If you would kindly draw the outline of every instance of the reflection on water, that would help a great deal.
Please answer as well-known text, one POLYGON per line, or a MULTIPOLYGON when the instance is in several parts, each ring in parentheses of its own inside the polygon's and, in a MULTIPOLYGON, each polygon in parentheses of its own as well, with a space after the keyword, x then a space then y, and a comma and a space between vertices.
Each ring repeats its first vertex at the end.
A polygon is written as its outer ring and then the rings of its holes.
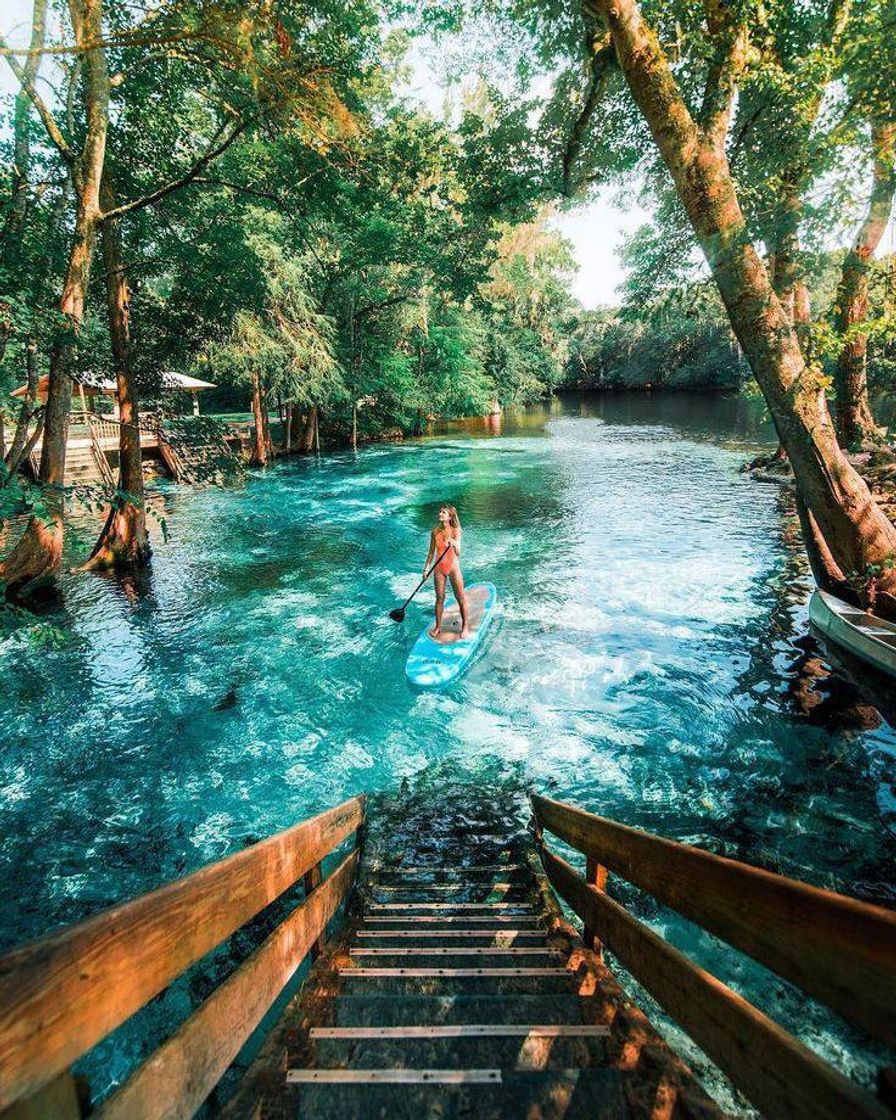
MULTIPOLYGON (((757 405, 737 400, 636 395, 564 400, 489 424, 455 425, 422 441, 285 463, 229 492, 168 489, 169 543, 158 541, 151 574, 137 585, 82 574, 67 576, 63 612, 10 626, 2 635, 6 698, 0 714, 3 912, 0 939, 7 946, 156 885, 359 790, 393 790, 436 773, 502 790, 517 803, 527 783, 605 814, 834 888, 892 902, 894 886, 894 733, 805 640, 807 584, 787 496, 738 473, 747 445, 772 442, 757 405), (504 606, 484 654, 457 686, 442 694, 412 692, 404 682, 404 660, 431 606, 431 593, 410 608, 400 628, 386 614, 415 584, 440 502, 457 504, 464 524, 466 578, 494 580, 504 606)), ((781 998, 779 988, 716 953, 720 967, 767 1004, 781 998)), ((667 929, 712 957, 706 941, 670 919, 667 929)), ((828 1038, 828 1020, 809 1017, 815 1039, 828 1038)))

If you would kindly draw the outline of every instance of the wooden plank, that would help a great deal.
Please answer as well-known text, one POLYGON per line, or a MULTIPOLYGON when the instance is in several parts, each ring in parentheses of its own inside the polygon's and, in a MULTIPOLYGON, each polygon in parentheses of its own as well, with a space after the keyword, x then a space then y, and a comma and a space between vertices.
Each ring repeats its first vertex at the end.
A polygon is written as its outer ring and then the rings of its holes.
POLYGON ((198 1110, 315 943, 353 884, 360 856, 356 849, 263 943, 178 1031, 135 1071, 128 1081, 95 1112, 96 1120, 186 1120, 198 1110))
POLYGON ((382 1070, 346 1069, 287 1069, 286 1080, 288 1084, 318 1083, 333 1084, 430 1084, 435 1085, 485 1083, 499 1083, 503 1080, 499 1069, 465 1070, 409 1069, 391 1068, 382 1070))
POLYGON ((896 914, 883 909, 629 827, 533 794, 532 808, 541 826, 753 958, 892 1046, 896 1041, 896 914))
MULTIPOLYGON (((303 880, 306 896, 319 886, 322 880, 322 866, 319 862, 305 874, 303 880)), ((323 936, 312 945, 310 952, 312 960, 316 960, 323 950, 324 940, 323 936)))
POLYGON ((122 1023, 186 969, 275 899, 362 825, 365 800, 358 797, 149 894, 106 911, 78 925, 15 950, 0 959, 0 1110, 22 1096, 31 1096, 122 1023))
POLYGON ((512 929, 508 928, 492 929, 441 930, 419 929, 397 929, 359 930, 355 933, 358 938, 379 939, 397 938, 437 939, 486 938, 490 937, 511 940, 522 938, 534 938, 542 941, 546 932, 535 929, 512 929))
POLYGON ((351 948, 348 955, 355 957, 378 956, 516 956, 522 955, 529 956, 535 955, 563 956, 561 949, 546 947, 442 947, 423 946, 423 947, 377 948, 351 948))
POLYGON ((534 909, 531 905, 520 903, 508 903, 420 902, 409 902, 397 903, 371 903, 368 908, 371 911, 400 910, 440 910, 455 911, 482 910, 491 911, 500 910, 523 914, 533 913, 534 909))
POLYGON ((607 895, 585 883, 584 879, 560 858, 544 850, 544 865, 549 881, 570 906, 591 927, 632 974, 769 1120, 893 1120, 892 1114, 875 1099, 830 1066, 730 988, 698 966, 640 922, 607 895))
POLYGON ((410 977, 414 978, 479 977, 518 977, 522 976, 555 977, 559 976, 574 977, 576 973, 570 969, 559 967, 511 967, 453 968, 389 968, 339 968, 339 975, 355 978, 410 977))
POLYGON ((561 1038, 566 1037, 609 1037, 611 1028, 607 1025, 576 1024, 550 1025, 504 1024, 441 1024, 437 1025, 414 1025, 387 1027, 378 1026, 366 1027, 325 1027, 311 1028, 309 1034, 312 1039, 335 1039, 358 1040, 499 1037, 561 1038))
MULTIPOLYGON (((533 923, 529 928, 534 932, 546 933, 546 929, 537 924, 541 919, 541 914, 502 916, 498 915, 440 916, 406 916, 397 914, 389 917, 375 916, 365 916, 364 920, 369 924, 401 921, 408 924, 429 924, 446 925, 462 923, 473 921, 486 921, 494 923, 506 923, 510 925, 519 925, 523 923, 533 923)), ((489 932, 488 927, 481 927, 485 932, 489 932)))

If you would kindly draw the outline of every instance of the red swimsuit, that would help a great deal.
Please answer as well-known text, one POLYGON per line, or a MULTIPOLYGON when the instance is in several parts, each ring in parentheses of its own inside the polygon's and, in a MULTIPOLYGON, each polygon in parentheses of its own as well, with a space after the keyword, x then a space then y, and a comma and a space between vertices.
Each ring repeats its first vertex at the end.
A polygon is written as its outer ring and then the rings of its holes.
POLYGON ((436 555, 440 556, 447 546, 449 549, 445 556, 439 561, 437 567, 439 571, 446 575, 450 573, 454 565, 456 554, 455 549, 449 546, 452 539, 446 535, 443 531, 439 530, 435 534, 436 548, 436 555))

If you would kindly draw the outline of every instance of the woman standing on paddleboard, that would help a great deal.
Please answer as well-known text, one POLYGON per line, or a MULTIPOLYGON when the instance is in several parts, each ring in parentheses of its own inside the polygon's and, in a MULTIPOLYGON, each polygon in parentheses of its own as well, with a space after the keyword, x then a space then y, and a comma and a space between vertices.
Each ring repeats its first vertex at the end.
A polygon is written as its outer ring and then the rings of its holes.
POLYGON ((435 623, 429 632, 431 637, 438 638, 440 634, 446 591, 446 583, 449 579, 460 611, 462 626, 459 638, 465 639, 470 636, 468 621, 467 604, 459 559, 460 558, 462 532, 457 511, 452 505, 443 505, 439 511, 439 524, 431 531, 429 551, 424 566, 424 575, 435 559, 441 556, 434 573, 436 595, 435 614, 435 623))

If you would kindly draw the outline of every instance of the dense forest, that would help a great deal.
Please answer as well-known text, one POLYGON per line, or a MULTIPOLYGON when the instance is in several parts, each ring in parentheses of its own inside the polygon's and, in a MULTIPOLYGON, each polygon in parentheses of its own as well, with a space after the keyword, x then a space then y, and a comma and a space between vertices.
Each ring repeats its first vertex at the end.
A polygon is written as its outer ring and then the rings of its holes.
POLYGON ((5 409, 0 515, 7 521, 1 579, 13 594, 54 573, 62 562, 65 445, 73 394, 100 379, 114 379, 120 404, 119 477, 90 567, 143 564, 149 557, 140 451, 139 409, 162 395, 160 371, 172 369, 241 389, 255 416, 254 463, 265 463, 272 450, 268 415, 283 412, 285 450, 306 452, 326 440, 349 443, 382 433, 420 433, 429 416, 474 414, 543 397, 560 386, 741 388, 751 377, 766 401, 797 480, 804 533, 818 581, 896 612, 896 532, 843 451, 881 443, 867 386, 891 381, 894 330, 892 253, 881 255, 896 186, 893 9, 886 1, 752 4, 554 3, 351 6, 273 0, 254 13, 230 1, 126 6, 101 0, 34 1, 27 35, 0 47, 18 88, 4 107, 0 278, 2 387, 28 386, 16 409, 5 409), (619 186, 641 192, 654 218, 623 250, 627 277, 616 308, 585 311, 569 293, 575 262, 551 215, 619 186), (445 69, 462 76, 441 116, 427 111, 408 93, 409 62, 420 39, 442 46, 445 69), (34 447, 41 449, 36 483, 23 472, 34 447))

